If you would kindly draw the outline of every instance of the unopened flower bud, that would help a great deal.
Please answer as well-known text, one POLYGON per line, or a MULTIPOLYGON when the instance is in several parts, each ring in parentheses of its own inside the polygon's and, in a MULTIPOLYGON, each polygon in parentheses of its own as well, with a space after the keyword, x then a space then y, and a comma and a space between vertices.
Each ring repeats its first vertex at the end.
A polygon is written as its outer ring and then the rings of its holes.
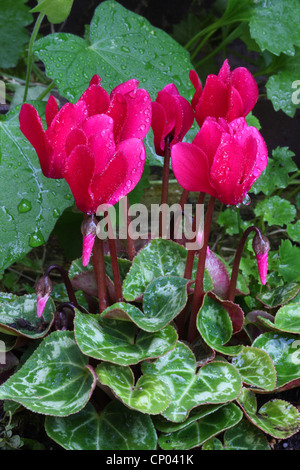
POLYGON ((83 237, 82 262, 83 266, 87 266, 90 260, 96 234, 97 222, 96 216, 92 215, 87 217, 82 221, 81 230, 83 237))
POLYGON ((37 297, 37 316, 40 317, 43 315, 43 312, 47 302, 51 294, 52 290, 52 283, 49 277, 50 276, 42 276, 37 282, 35 288, 36 293, 37 297))
POLYGON ((259 274, 262 285, 266 284, 267 273, 268 269, 268 255, 270 244, 268 238, 260 233, 256 232, 253 241, 252 245, 256 256, 259 274))

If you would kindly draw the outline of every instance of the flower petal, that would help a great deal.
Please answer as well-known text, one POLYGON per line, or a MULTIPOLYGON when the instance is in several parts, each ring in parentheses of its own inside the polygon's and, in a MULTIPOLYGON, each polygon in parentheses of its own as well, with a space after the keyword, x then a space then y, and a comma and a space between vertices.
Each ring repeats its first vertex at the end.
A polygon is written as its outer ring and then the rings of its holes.
POLYGON ((136 138, 143 139, 146 135, 151 125, 152 108, 151 103, 151 99, 149 94, 146 90, 142 89, 138 89, 125 95, 127 106, 127 116, 122 129, 120 137, 120 140, 126 140, 132 138, 136 138))
POLYGON ((89 191, 90 183, 92 179, 94 170, 94 158, 87 146, 78 145, 72 151, 66 163, 65 174, 65 179, 69 185, 75 199, 76 205, 78 209, 85 213, 90 214, 94 213, 93 199, 89 191))
POLYGON ((56 100, 53 95, 50 95, 50 96, 47 102, 45 110, 45 116, 48 129, 49 128, 54 118, 58 112, 59 110, 56 100))
POLYGON ((232 71, 232 83, 233 87, 237 90, 240 96, 243 103, 243 116, 245 116, 252 110, 256 103, 258 99, 258 95, 259 93, 257 84, 254 78, 250 72, 246 68, 242 67, 239 67, 232 71))
POLYGON ((197 104, 202 93, 202 87, 200 79, 198 75, 195 70, 191 70, 189 73, 189 77, 195 89, 195 92, 193 97, 191 101, 192 109, 193 107, 194 111, 197 104))
POLYGON ((106 113, 110 103, 110 99, 108 93, 100 85, 100 80, 98 76, 94 76, 91 81, 90 85, 80 98, 79 102, 84 100, 89 116, 94 116, 92 115, 106 113))
POLYGON ((90 190, 93 194, 94 200, 98 202, 97 207, 101 204, 108 204, 113 205, 130 192, 132 191, 141 178, 143 172, 146 156, 144 145, 140 139, 133 138, 122 142, 117 146, 115 154, 102 173, 94 176, 90 190))
POLYGON ((228 87, 215 75, 208 75, 204 88, 195 109, 195 114, 196 120, 200 127, 204 121, 207 116, 211 116, 217 118, 221 117, 225 118, 228 110, 228 87))
POLYGON ((154 144, 155 150, 157 154, 163 156, 165 148, 165 138, 167 135, 165 128, 165 124, 167 119, 166 117, 166 113, 162 105, 154 101, 152 104, 152 122, 151 124, 153 132, 154 138, 154 144))
POLYGON ((41 119, 36 110, 32 105, 25 103, 21 108, 19 115, 20 130, 33 146, 37 153, 43 174, 47 177, 59 178, 63 178, 63 167, 57 169, 56 173, 53 172, 51 166, 52 154, 52 150, 47 141, 45 133, 41 119))
POLYGON ((196 135, 192 143, 197 146, 204 151, 208 158, 209 167, 212 165, 214 158, 216 152, 221 141, 222 134, 225 132, 223 126, 218 123, 215 118, 208 118, 204 122, 200 130, 196 135))
POLYGON ((172 147, 171 152, 172 169, 179 184, 185 189, 189 191, 198 191, 205 192, 213 196, 217 195, 214 189, 210 184, 209 179, 209 168, 208 159, 205 153, 199 148, 196 145, 187 143, 179 142, 172 147))

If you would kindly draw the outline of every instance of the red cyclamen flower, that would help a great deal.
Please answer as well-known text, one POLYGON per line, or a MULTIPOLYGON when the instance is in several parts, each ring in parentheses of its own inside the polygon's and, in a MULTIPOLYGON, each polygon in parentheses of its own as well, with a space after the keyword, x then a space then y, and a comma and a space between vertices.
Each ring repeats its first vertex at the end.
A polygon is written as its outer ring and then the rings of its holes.
POLYGON ((142 140, 149 130, 151 123, 151 98, 146 90, 138 89, 138 80, 132 79, 118 86, 109 94, 100 86, 100 79, 96 74, 92 79, 89 86, 76 104, 67 103, 59 111, 54 96, 49 97, 45 114, 48 129, 44 130, 40 117, 34 107, 28 104, 22 106, 19 117, 21 130, 36 150, 44 176, 51 178, 65 178, 71 189, 78 209, 87 214, 95 214, 99 205, 113 205, 132 190, 141 178, 146 156, 142 140))
POLYGON ((225 119, 229 122, 239 117, 244 117, 252 110, 258 99, 258 88, 255 80, 251 73, 244 67, 238 67, 231 72, 228 60, 226 59, 221 68, 218 75, 210 74, 207 78, 203 90, 197 73, 193 70, 190 71, 190 79, 196 90, 191 103, 194 110, 196 120, 200 127, 208 116, 225 119))
POLYGON ((181 186, 189 191, 199 191, 207 193, 215 197, 224 204, 235 205, 242 202, 252 185, 266 167, 268 158, 266 145, 259 131, 254 127, 248 126, 244 118, 240 118, 228 123, 223 119, 207 118, 191 144, 180 142, 173 146, 171 154, 172 167, 176 178, 181 186))
POLYGON ((154 135, 154 143, 156 154, 163 156, 164 154, 167 135, 170 137, 170 148, 177 142, 181 141, 192 125, 194 120, 194 112, 189 102, 183 97, 179 93, 175 85, 173 84, 169 84, 158 92, 156 100, 152 104, 152 127, 154 135))

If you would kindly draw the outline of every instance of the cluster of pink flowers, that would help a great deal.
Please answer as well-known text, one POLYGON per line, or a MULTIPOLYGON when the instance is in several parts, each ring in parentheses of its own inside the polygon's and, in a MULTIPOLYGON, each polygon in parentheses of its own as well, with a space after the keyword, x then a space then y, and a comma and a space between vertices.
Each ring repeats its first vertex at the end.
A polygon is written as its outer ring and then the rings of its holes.
POLYGON ((258 98, 258 87, 252 75, 246 68, 240 67, 231 72, 228 61, 226 59, 218 75, 209 75, 203 88, 195 70, 190 71, 190 79, 195 89, 191 103, 181 96, 174 84, 169 84, 158 93, 156 100, 152 102, 148 91, 139 88, 139 81, 132 79, 119 85, 109 95, 101 85, 99 76, 93 77, 88 88, 75 104, 67 103, 59 110, 53 95, 48 100, 45 115, 48 128, 44 130, 40 117, 32 104, 23 104, 20 113, 20 128, 37 152, 44 176, 51 178, 64 178, 70 186, 78 209, 87 214, 94 214, 100 205, 113 205, 135 188, 142 175, 146 158, 143 140, 152 125, 155 151, 159 155, 164 155, 167 147, 171 152, 171 163, 176 179, 185 190, 205 192, 227 205, 236 205, 242 202, 253 184, 266 167, 268 158, 265 142, 257 129, 247 124, 245 117, 253 108, 258 98), (200 128, 192 143, 182 142, 193 123, 195 119, 200 128))

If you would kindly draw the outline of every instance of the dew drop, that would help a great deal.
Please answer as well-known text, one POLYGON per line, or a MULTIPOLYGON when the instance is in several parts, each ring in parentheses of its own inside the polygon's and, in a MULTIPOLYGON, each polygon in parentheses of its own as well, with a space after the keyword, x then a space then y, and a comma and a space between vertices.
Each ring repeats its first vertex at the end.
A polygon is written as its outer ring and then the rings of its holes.
POLYGON ((28 212, 32 209, 32 205, 30 201, 26 199, 22 199, 17 208, 19 213, 24 213, 28 212))
POLYGON ((54 210, 53 208, 53 216, 56 218, 58 218, 60 215, 61 214, 59 209, 55 208, 54 210))
POLYGON ((246 195, 243 201, 242 202, 243 205, 246 206, 250 205, 251 201, 251 199, 249 195, 250 194, 246 194, 246 195))
POLYGON ((46 242, 45 241, 44 238, 40 230, 37 230, 37 231, 29 235, 29 246, 33 247, 31 248, 37 247, 41 245, 46 242))

